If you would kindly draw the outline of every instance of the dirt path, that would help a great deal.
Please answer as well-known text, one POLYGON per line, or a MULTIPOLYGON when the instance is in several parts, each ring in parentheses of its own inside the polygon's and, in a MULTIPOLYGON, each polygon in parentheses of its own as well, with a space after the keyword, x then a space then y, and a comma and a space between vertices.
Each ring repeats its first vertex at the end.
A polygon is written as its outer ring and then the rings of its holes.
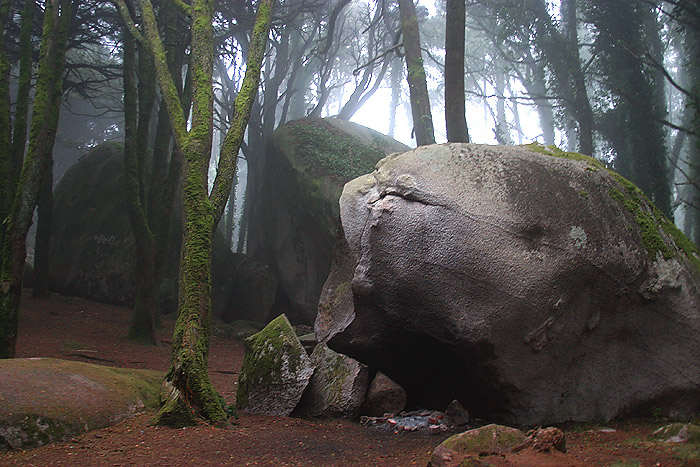
MULTIPOLYGON (((148 425, 151 414, 143 414, 109 428, 91 432, 71 442, 55 444, 24 452, 0 453, 0 466, 126 466, 130 465, 279 466, 319 467, 328 466, 425 466, 434 447, 441 441, 441 437, 408 433, 399 434, 380 432, 349 422, 329 420, 323 421, 249 415, 243 414, 231 430, 221 430, 204 425, 176 430, 148 425)), ((18 344, 18 357, 54 357, 115 366, 168 370, 172 321, 165 319, 166 328, 160 331, 161 349, 130 343, 125 337, 131 313, 127 308, 96 303, 81 299, 56 296, 47 300, 24 299, 18 344)), ((564 466, 571 465, 633 467, 637 466, 650 467, 700 466, 697 460, 685 459, 669 447, 648 441, 649 434, 659 425, 647 422, 608 425, 616 431, 601 431, 597 426, 567 430, 567 455, 555 456, 524 451, 517 455, 484 457, 483 461, 492 466, 564 466)), ((213 337, 210 358, 210 373, 217 388, 230 403, 235 398, 236 378, 243 358, 243 344, 235 339, 213 337)))

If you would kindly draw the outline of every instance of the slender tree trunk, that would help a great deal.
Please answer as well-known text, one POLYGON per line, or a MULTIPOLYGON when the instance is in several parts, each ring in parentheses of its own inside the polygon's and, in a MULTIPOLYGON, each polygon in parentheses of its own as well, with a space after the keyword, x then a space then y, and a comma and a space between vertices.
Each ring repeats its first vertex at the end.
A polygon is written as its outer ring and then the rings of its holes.
POLYGON ((405 54, 414 130, 417 144, 418 146, 427 145, 435 143, 432 115, 421 49, 419 31, 415 7, 413 0, 398 0, 401 22, 401 28, 403 33, 405 54))
POLYGON ((401 79, 401 67, 398 61, 393 61, 390 77, 391 87, 391 97, 389 113, 389 126, 388 135, 393 138, 395 136, 397 111, 399 104, 401 89, 400 83, 401 79))
POLYGON ((496 138, 499 144, 508 145, 512 145, 513 143, 511 138, 509 125, 507 119, 505 102, 506 74, 502 67, 498 67, 495 73, 495 90, 497 95, 496 114, 495 121, 496 125, 494 130, 496 138))
POLYGON ((466 119, 464 75, 465 35, 465 0, 447 0, 446 5, 445 63, 445 117, 448 142, 463 142, 467 143, 470 141, 466 119))
MULTIPOLYGON (((137 61, 134 40, 127 31, 124 36, 123 82, 124 86, 125 139, 124 146, 127 204, 129 218, 135 241, 135 276, 137 287, 132 320, 128 335, 129 339, 155 345, 155 285, 154 281, 155 271, 155 250, 154 237, 149 227, 143 203, 143 159, 142 154, 148 133, 143 120, 150 117, 150 111, 143 108, 148 106, 149 96, 143 96, 150 92, 145 88, 140 99, 136 78, 137 61), (144 113, 139 121, 139 113, 142 109, 144 113)), ((143 87, 148 88, 147 76, 143 87)))
POLYGON ((29 106, 29 97, 31 81, 32 53, 31 37, 35 0, 27 0, 22 11, 20 38, 20 65, 14 124, 14 129, 12 141, 12 152, 10 164, 10 182, 8 186, 11 192, 14 192, 19 176, 26 147, 27 127, 27 121, 29 106))
MULTIPOLYGON (((0 218, 5 219, 9 214, 14 194, 11 172, 12 146, 12 128, 10 86, 10 73, 11 67, 5 51, 5 35, 6 23, 10 10, 11 0, 0 0, 0 184, 0 218)), ((0 245, 4 244, 4 236, 6 229, 0 229, 0 245)))

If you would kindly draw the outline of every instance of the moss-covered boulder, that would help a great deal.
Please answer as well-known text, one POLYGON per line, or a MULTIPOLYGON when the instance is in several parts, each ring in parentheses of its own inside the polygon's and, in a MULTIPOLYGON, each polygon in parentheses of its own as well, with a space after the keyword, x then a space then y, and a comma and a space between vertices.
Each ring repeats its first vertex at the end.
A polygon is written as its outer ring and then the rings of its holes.
POLYGON ((281 315, 272 321, 261 331, 246 339, 244 360, 238 381, 236 404, 237 409, 249 412, 280 416, 288 416, 298 404, 313 372, 314 368, 309 357, 300 342, 286 315, 281 315))
POLYGON ((508 451, 518 446, 525 441, 526 435, 518 429, 492 424, 451 436, 438 446, 432 455, 429 466, 434 467, 459 467, 465 465, 470 465, 470 459, 478 460, 480 454, 491 454, 508 451))
POLYGON ((368 385, 368 370, 366 366, 351 358, 333 351, 324 344, 317 344, 310 357, 315 369, 310 381, 298 406, 296 412, 305 416, 320 417, 345 418, 352 419, 358 416, 368 385))
POLYGON ((313 324, 320 293, 330 269, 334 242, 338 226, 338 201, 344 184, 358 176, 372 171, 379 160, 389 153, 406 151, 408 147, 377 132, 353 123, 333 118, 325 119, 306 118, 284 124, 273 133, 267 145, 264 164, 261 168, 260 192, 252 212, 249 250, 254 257, 269 265, 280 283, 274 313, 287 313, 293 323, 313 324))
POLYGON ((64 441, 90 430, 106 427, 147 408, 155 408, 158 403, 158 395, 164 374, 155 371, 115 368, 64 360, 41 358, 0 360, 0 449, 25 449, 59 441, 64 441))
MULTIPOLYGON (((66 294, 82 296, 98 301, 132 306, 135 295, 134 269, 135 259, 134 238, 128 217, 126 202, 123 145, 114 143, 104 143, 90 151, 68 170, 55 189, 50 278, 52 289, 66 294)), ((212 267, 212 307, 214 315, 234 319, 266 319, 271 305, 270 288, 274 297, 274 279, 261 266, 257 267, 242 255, 235 255, 228 249, 221 235, 215 235, 213 244, 212 267), (234 281, 247 284, 245 290, 234 290, 234 281), (256 313, 252 318, 245 315, 248 309, 256 313), (236 308, 228 311, 229 304, 235 304, 236 308)), ((177 300, 177 274, 180 255, 180 222, 174 221, 173 234, 166 269, 167 273, 162 290, 163 310, 175 311, 177 300)), ((181 213, 181 204, 177 202, 176 210, 181 213)))
POLYGON ((407 391, 409 404, 440 409, 456 398, 475 417, 513 424, 534 425, 572 421, 597 421, 659 409, 663 415, 688 417, 700 411, 700 361, 697 357, 697 344, 700 340, 700 251, 681 234, 635 186, 594 159, 554 148, 446 144, 427 146, 383 159, 373 173, 347 183, 340 200, 342 231, 334 264, 343 269, 329 274, 316 324, 317 336, 331 348, 388 374, 407 391))

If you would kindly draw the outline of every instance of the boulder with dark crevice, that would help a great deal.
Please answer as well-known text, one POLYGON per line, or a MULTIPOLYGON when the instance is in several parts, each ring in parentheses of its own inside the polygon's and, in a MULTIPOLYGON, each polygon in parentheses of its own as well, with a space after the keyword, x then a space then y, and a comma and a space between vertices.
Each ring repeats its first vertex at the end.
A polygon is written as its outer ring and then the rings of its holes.
POLYGON ((347 183, 340 200, 341 228, 335 251, 334 267, 324 288, 315 327, 318 338, 333 348, 387 374, 407 391, 409 406, 441 409, 458 398, 473 417, 532 425, 557 422, 603 420, 655 408, 668 416, 687 416, 700 411, 700 362, 697 358, 697 343, 700 339, 700 252, 653 206, 637 187, 591 158, 553 148, 448 144, 427 146, 383 159, 374 172, 347 183))

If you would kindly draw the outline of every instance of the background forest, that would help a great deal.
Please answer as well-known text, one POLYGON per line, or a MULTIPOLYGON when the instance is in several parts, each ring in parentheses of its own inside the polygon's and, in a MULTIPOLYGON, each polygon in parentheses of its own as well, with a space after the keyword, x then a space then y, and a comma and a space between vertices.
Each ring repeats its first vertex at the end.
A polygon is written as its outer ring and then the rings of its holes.
MULTIPOLYGON (((678 226, 697 244, 700 240, 700 216, 698 124, 700 8, 694 2, 679 0, 483 0, 466 2, 466 39, 464 71, 468 124, 472 143, 522 144, 537 141, 596 156, 639 185, 665 213, 672 214, 678 226)), ((236 186, 221 226, 235 251, 245 251, 247 207, 256 190, 264 142, 273 129, 285 122, 307 116, 335 116, 360 123, 414 146, 397 2, 386 0, 286 0, 277 5, 261 76, 261 86, 241 150, 236 186)), ((62 108, 54 155, 53 184, 57 183, 67 168, 87 150, 103 141, 123 139, 124 127, 122 71, 124 25, 112 2, 76 1, 69 32, 62 88, 62 108)), ((214 179, 218 150, 233 113, 233 102, 242 83, 256 1, 215 1, 215 134, 210 179, 214 179)), ((422 0, 416 3, 437 143, 446 141, 443 116, 445 79, 445 1, 422 0)), ((9 77, 12 114, 16 119, 22 18, 33 2, 7 1, 5 47, 9 77)), ((44 2, 38 2, 31 13, 30 50, 35 64, 38 60, 44 2)), ((172 45, 186 71, 188 37, 173 30, 172 45)), ((156 123, 160 98, 155 93, 152 114, 156 123)), ((155 122, 150 128, 150 148, 157 135, 155 122)), ((139 85, 154 78, 139 72, 139 85)))
MULTIPOLYGON (((465 71, 468 122, 472 143, 521 144, 536 141, 597 156, 639 185, 665 213, 673 213, 677 224, 696 244, 700 238, 697 125, 698 93, 698 7, 689 1, 626 0, 613 2, 601 0, 526 1, 486 0, 466 2, 467 32, 465 71)), ((281 123, 306 116, 335 116, 361 123, 411 145, 411 124, 397 4, 388 0, 354 1, 288 0, 278 4, 262 73, 261 86, 242 151, 237 187, 223 225, 234 249, 244 251, 246 228, 246 199, 255 193, 263 141, 281 123)), ((111 2, 77 1, 67 45, 61 116, 54 156, 54 184, 81 153, 105 140, 122 140, 124 129, 122 75, 123 24, 111 2)), ((250 1, 216 2, 215 72, 217 129, 227 129, 233 102, 242 81, 255 5, 250 1)), ((428 83, 434 115, 441 115, 444 107, 445 1, 423 0, 417 6, 428 83)), ((10 91, 14 116, 21 54, 20 41, 22 12, 31 2, 12 2, 6 21, 5 46, 10 75, 10 91)), ((36 63, 41 39, 42 5, 37 4, 32 14, 31 51, 36 63)), ((446 140, 443 119, 435 117, 437 142, 446 140)), ((180 52, 186 61, 187 37, 178 36, 180 52)), ((221 143, 220 135, 215 131, 215 149, 221 143)), ((157 98, 152 113, 157 116, 157 98)))

